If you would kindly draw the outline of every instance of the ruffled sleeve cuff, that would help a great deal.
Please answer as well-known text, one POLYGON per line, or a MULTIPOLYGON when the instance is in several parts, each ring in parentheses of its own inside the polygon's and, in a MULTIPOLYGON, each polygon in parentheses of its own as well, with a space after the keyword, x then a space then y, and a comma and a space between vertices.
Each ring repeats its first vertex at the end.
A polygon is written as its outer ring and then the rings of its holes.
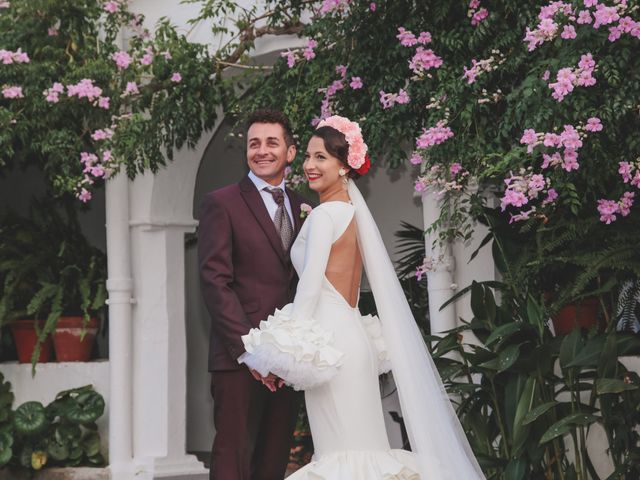
POLYGON ((391 365, 390 356, 386 346, 382 332, 381 322, 377 316, 366 315, 361 317, 361 320, 372 344, 377 357, 378 367, 378 373, 381 374, 391 372, 391 365))
POLYGON ((260 322, 259 328, 252 328, 248 334, 242 337, 246 352, 239 360, 264 376, 271 372, 284 380, 286 384, 297 390, 306 390, 325 383, 335 376, 341 363, 343 353, 333 347, 333 334, 322 328, 312 319, 291 318, 292 304, 287 304, 282 310, 278 310, 265 321, 260 322))

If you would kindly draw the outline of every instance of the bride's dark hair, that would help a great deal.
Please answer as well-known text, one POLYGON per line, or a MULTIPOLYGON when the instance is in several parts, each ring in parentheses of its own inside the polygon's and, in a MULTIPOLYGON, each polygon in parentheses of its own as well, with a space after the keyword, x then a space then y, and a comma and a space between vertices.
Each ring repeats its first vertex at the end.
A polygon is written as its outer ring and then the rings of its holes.
POLYGON ((327 152, 338 159, 348 170, 348 177, 354 179, 361 177, 348 163, 349 146, 343 133, 329 126, 323 126, 314 131, 313 136, 315 136, 322 139, 327 152))

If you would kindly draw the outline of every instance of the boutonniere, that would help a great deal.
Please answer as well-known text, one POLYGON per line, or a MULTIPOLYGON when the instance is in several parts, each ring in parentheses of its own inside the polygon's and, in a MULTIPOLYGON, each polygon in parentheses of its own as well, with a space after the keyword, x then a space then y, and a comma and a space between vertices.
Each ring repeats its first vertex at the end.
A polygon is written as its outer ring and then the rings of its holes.
POLYGON ((312 210, 312 207, 309 205, 305 203, 302 203, 300 206, 300 218, 303 219, 307 217, 312 210))

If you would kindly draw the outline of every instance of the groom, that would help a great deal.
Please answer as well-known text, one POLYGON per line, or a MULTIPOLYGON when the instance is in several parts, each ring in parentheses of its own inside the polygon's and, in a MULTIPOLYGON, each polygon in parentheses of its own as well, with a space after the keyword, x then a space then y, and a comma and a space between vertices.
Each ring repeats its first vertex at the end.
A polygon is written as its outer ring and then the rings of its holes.
POLYGON ((245 351, 241 337, 279 308, 292 301, 297 279, 289 257, 289 248, 301 226, 301 205, 305 199, 284 186, 284 172, 297 153, 288 119, 283 113, 271 110, 253 112, 247 123, 247 162, 250 172, 240 182, 208 193, 201 206, 199 221, 198 252, 203 296, 212 320, 209 355, 209 370, 212 374, 211 391, 214 401, 214 421, 216 432, 211 455, 210 480, 272 480, 284 478, 301 395, 287 387, 275 389, 273 378, 264 378, 243 363, 245 351))

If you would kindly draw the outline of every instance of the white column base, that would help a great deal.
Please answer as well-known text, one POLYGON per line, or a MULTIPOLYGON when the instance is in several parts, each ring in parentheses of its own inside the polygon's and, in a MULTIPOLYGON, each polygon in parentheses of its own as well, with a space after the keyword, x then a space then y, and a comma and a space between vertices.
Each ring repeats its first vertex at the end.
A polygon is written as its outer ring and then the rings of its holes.
POLYGON ((171 479, 208 480, 209 476, 209 469, 205 468, 204 464, 198 460, 194 455, 186 455, 180 458, 161 458, 155 460, 154 470, 154 474, 153 478, 171 479))

